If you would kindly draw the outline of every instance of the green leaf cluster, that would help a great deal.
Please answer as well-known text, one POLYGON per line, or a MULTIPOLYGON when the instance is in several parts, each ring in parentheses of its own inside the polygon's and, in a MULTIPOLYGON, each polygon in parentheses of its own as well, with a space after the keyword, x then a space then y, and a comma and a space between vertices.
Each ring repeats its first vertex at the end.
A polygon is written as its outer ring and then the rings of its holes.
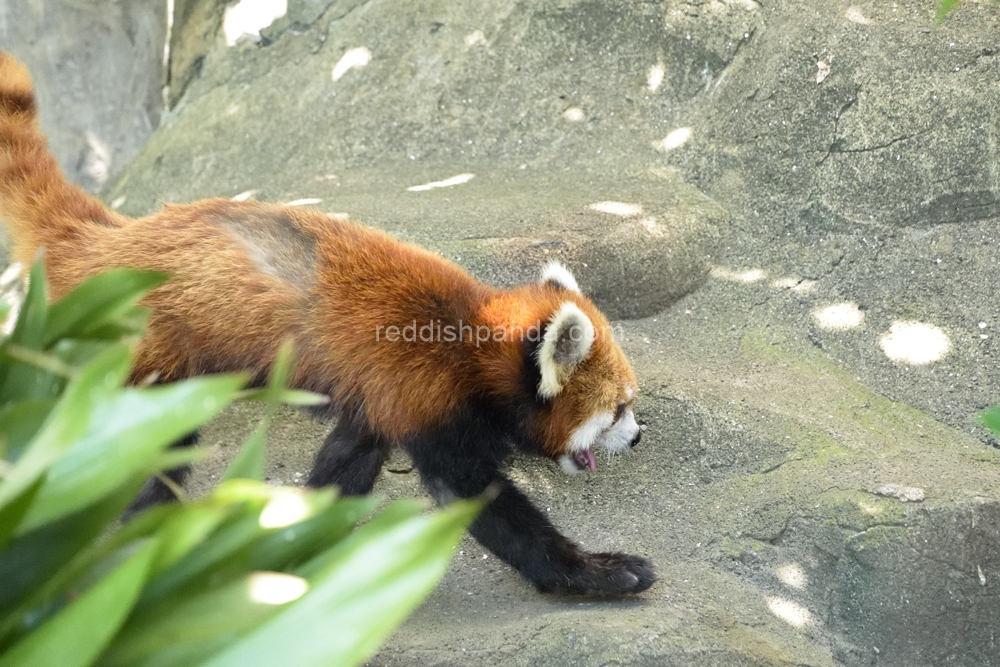
POLYGON ((980 414, 980 418, 983 424, 997 436, 1000 437, 1000 405, 996 405, 980 414))
POLYGON ((0 342, 0 667, 177 666, 355 665, 364 661, 443 576, 457 542, 482 503, 459 502, 430 514, 420 502, 396 502, 369 520, 378 500, 336 497, 336 491, 267 486, 262 481, 266 428, 280 402, 311 403, 318 397, 284 388, 293 363, 291 346, 281 348, 266 389, 245 391, 246 375, 218 375, 158 386, 130 386, 131 359, 149 313, 137 303, 166 276, 121 268, 89 279, 60 301, 48 305, 42 262, 32 270, 28 292, 12 333, 0 342), (119 520, 148 477, 197 458, 199 449, 176 450, 169 447, 240 397, 267 401, 265 417, 229 468, 221 485, 206 498, 151 508, 124 525, 119 520))

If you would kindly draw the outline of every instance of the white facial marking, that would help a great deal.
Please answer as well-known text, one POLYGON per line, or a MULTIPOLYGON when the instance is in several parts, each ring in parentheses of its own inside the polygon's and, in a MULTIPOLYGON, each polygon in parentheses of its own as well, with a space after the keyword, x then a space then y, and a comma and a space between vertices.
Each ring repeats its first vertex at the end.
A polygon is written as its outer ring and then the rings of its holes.
POLYGON ((568 449, 573 452, 590 449, 601 434, 613 424, 614 416, 609 412, 603 412, 593 416, 573 433, 568 444, 568 449))
POLYGON ((561 455, 558 460, 563 471, 568 474, 576 474, 583 471, 573 458, 572 453, 599 447, 611 453, 616 453, 629 449, 634 439, 641 429, 635 419, 632 410, 628 408, 616 422, 610 412, 597 413, 574 431, 570 438, 567 448, 570 453, 561 455))
POLYGON ((635 437, 639 433, 640 428, 634 417, 632 410, 628 409, 619 420, 601 434, 596 443, 603 448, 611 452, 619 452, 628 449, 635 437))
POLYGON ((559 457, 559 464, 564 473, 571 475, 579 474, 586 471, 577 466, 577 465, 571 456, 565 454, 559 457))

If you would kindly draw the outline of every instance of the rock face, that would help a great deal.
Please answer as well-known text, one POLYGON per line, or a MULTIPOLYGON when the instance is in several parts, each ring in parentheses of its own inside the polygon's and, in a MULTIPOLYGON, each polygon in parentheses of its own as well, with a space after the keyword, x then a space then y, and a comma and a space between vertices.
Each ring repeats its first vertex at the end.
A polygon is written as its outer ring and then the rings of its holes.
MULTIPOLYGON (((203 36, 214 25, 191 3, 177 34, 190 33, 197 48, 174 45, 173 53, 199 52, 201 76, 184 85, 179 103, 129 173, 104 192, 113 202, 125 197, 121 211, 143 213, 160 201, 188 200, 192 196, 230 196, 249 191, 262 200, 312 199, 462 260, 481 276, 503 283, 531 278, 545 259, 559 256, 578 267, 581 281, 611 316, 632 318, 653 315, 699 285, 708 273, 707 260, 728 217, 723 208, 685 183, 676 170, 660 165, 651 146, 641 146, 655 158, 645 164, 632 164, 635 142, 652 143, 669 99, 649 96, 644 75, 634 69, 656 41, 655 9, 613 20, 616 11, 592 8, 526 10, 516 3, 499 3, 488 20, 476 6, 456 3, 430 8, 292 1, 287 15, 262 31, 265 48, 244 40, 227 49, 223 20, 212 51, 203 36), (458 176, 470 179, 460 186, 411 190, 458 176), (644 43, 630 33, 634 21, 643 26, 644 43), (618 34, 596 35, 602 24, 617 26, 618 34)), ((174 72, 172 80, 180 85, 186 75, 174 72)))
MULTIPOLYGON (((748 0, 430 2, 289 0, 288 13, 253 39, 226 46, 214 0, 187 3, 190 67, 171 79, 175 104, 138 158, 102 194, 129 214, 146 213, 163 201, 238 195, 273 201, 307 200, 436 249, 484 279, 503 284, 529 279, 547 258, 563 257, 602 307, 619 320, 642 387, 637 411, 649 426, 641 446, 624 458, 598 462, 597 474, 567 478, 544 461, 514 461, 512 474, 570 535, 592 550, 625 550, 648 555, 661 566, 662 582, 635 600, 564 600, 539 595, 471 540, 465 543, 444 583, 372 661, 371 665, 996 665, 1000 590, 1000 451, 976 415, 1000 397, 996 347, 1000 202, 1000 6, 966 2, 938 26, 932 1, 855 4, 825 0, 761 4, 748 0)), ((326 428, 290 412, 272 434, 272 479, 301 480, 326 428)), ((246 430, 253 409, 241 405, 211 427, 203 439, 223 452, 202 469, 197 485, 208 485, 246 430)), ((416 476, 401 462, 383 475, 378 490, 387 496, 420 494, 416 476)))

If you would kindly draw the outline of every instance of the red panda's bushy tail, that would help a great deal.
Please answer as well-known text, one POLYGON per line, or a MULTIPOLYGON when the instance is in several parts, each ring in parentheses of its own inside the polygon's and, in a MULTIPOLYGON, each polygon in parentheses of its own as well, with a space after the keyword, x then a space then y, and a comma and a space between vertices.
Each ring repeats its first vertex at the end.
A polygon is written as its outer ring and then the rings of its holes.
POLYGON ((78 187, 68 182, 48 148, 44 137, 39 130, 36 103, 30 76, 26 67, 12 56, 0 50, 0 220, 7 228, 13 242, 15 260, 30 262, 40 246, 75 235, 82 226, 90 225, 121 226, 123 219, 78 187))

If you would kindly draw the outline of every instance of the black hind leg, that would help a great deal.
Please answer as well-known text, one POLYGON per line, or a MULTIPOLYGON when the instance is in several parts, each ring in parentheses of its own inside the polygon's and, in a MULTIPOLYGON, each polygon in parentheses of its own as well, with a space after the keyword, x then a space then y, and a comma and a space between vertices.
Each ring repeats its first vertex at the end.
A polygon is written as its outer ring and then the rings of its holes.
POLYGON ((333 485, 339 486, 344 496, 364 495, 370 492, 389 452, 389 443, 371 430, 364 418, 345 411, 319 451, 307 483, 311 488, 333 485))
MULTIPOLYGON (((167 502, 171 502, 178 499, 173 490, 157 477, 150 477, 141 491, 126 511, 124 517, 127 520, 136 514, 149 507, 167 502)), ((182 487, 191 470, 191 465, 185 465, 169 470, 163 474, 178 486, 182 487)), ((190 447, 196 445, 199 439, 199 435, 197 431, 183 438, 172 445, 172 447, 190 447)))

